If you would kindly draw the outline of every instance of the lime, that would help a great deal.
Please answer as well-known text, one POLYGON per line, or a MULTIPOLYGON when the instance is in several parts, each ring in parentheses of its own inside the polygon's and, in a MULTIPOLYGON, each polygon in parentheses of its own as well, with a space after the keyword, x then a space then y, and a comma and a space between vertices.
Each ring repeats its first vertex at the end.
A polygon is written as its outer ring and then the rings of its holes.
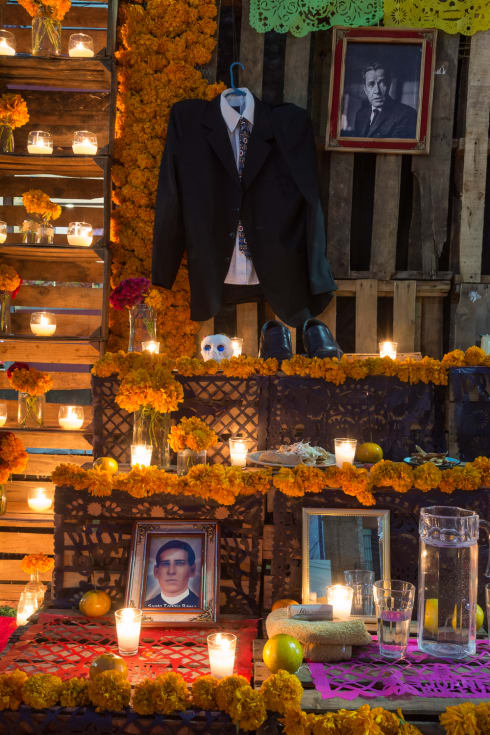
POLYGON ((281 669, 285 670, 291 674, 295 673, 301 665, 303 658, 303 650, 299 641, 295 638, 286 634, 276 634, 269 639, 266 643, 263 650, 263 660, 268 669, 274 674, 281 669))
POLYGON ((128 675, 128 669, 126 663, 123 658, 113 653, 106 653, 99 656, 91 663, 89 673, 90 678, 93 679, 97 675, 106 670, 112 670, 119 671, 126 679, 128 675))
POLYGON ((378 444, 371 442, 365 442, 360 445, 357 450, 356 454, 356 458, 359 462, 366 463, 375 463, 383 459, 383 453, 382 449, 378 444))

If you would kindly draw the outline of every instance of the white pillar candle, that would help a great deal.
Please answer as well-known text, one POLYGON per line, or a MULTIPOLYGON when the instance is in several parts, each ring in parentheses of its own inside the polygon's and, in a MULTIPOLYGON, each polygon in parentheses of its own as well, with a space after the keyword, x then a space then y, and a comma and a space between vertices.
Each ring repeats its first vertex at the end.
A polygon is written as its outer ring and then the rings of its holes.
POLYGON ((0 244, 2 244, 6 241, 7 237, 7 234, 3 232, 0 232, 0 244))
POLYGON ((53 335, 56 330, 56 319, 55 315, 47 312, 34 312, 31 314, 30 325, 31 330, 34 335, 48 337, 53 335))
POLYGON ((0 403, 0 427, 4 426, 6 424, 8 415, 7 407, 7 403, 0 403))
POLYGON ((6 241, 7 237, 7 222, 3 221, 0 221, 0 244, 2 244, 6 241))
POLYGON ((16 621, 17 625, 25 625, 30 617, 38 608, 37 595, 33 592, 24 590, 21 594, 18 603, 16 621))
POLYGON ((385 357, 389 357, 393 360, 395 360, 397 355, 397 343, 390 341, 384 341, 379 343, 379 353, 381 358, 385 357))
POLYGON ((94 49, 93 40, 90 35, 82 33, 74 33, 76 34, 71 34, 69 38, 68 49, 69 56, 73 58, 80 58, 84 57, 89 58, 94 57, 94 49))
POLYGON ((147 444, 131 444, 131 466, 133 467, 137 465, 149 467, 151 464, 152 450, 152 446, 147 444))
POLYGON ((214 633, 207 636, 210 671, 211 675, 219 679, 232 675, 234 667, 236 643, 236 635, 229 633, 214 633))
POLYGON ((60 406, 58 417, 59 425, 66 430, 77 430, 82 427, 84 419, 84 411, 82 406, 60 406))
POLYGON ((92 244, 93 238, 93 231, 92 227, 89 223, 81 222, 70 222, 67 231, 67 240, 69 245, 74 246, 79 246, 88 247, 92 244))
POLYGON ((345 619, 350 617, 353 597, 353 588, 337 584, 335 585, 331 585, 326 587, 327 599, 327 604, 333 605, 333 617, 336 618, 345 619))
POLYGON ((231 339, 231 343, 234 357, 238 357, 241 356, 242 352, 243 344, 243 338, 242 338, 235 337, 231 339))
POLYGON ((248 439, 245 437, 236 436, 229 439, 230 459, 232 466, 238 466, 242 467, 246 466, 248 450, 248 439))
POLYGON ((28 153, 33 154, 39 154, 43 155, 52 154, 53 150, 53 142, 51 134, 49 132, 41 131, 31 131, 28 136, 27 147, 28 153))
POLYGON ((140 636, 142 613, 141 609, 131 608, 126 608, 115 611, 117 639, 118 641, 119 655, 126 656, 137 655, 140 636))
POLYGON ((142 342, 142 350, 149 353, 156 354, 160 352, 160 342, 153 340, 150 340, 142 342))
POLYGON ((334 439, 335 449, 336 466, 342 469, 343 463, 348 463, 353 464, 357 445, 357 440, 345 438, 334 439))
POLYGON ((72 149, 74 154, 93 155, 97 153, 98 146, 97 145, 97 139, 96 135, 87 131, 76 131, 74 134, 72 144, 72 149))
POLYGON ((53 500, 52 495, 43 487, 38 487, 29 492, 27 503, 30 509, 36 512, 41 512, 49 510, 51 508, 53 500))

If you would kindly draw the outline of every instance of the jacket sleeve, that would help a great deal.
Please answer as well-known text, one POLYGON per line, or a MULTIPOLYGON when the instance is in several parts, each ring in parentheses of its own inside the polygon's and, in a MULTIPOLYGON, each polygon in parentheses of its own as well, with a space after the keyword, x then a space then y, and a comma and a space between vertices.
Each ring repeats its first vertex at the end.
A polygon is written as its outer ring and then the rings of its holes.
POLYGON ((171 111, 168 125, 166 143, 161 163, 156 199, 154 227, 152 270, 152 280, 153 284, 170 289, 174 283, 183 255, 185 244, 185 233, 176 161, 178 157, 180 139, 174 106, 171 111))

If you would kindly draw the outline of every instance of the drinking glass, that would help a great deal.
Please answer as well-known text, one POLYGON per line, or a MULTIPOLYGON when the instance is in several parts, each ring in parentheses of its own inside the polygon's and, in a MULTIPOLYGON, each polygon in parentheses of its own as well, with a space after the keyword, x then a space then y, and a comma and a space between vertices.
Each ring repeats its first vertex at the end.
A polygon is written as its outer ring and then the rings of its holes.
POLYGON ((353 589, 353 598, 351 616, 359 615, 374 616, 374 609, 373 586, 375 579, 375 572, 371 570, 344 570, 345 584, 353 589))
POLYGON ((487 583, 485 587, 486 599, 487 622, 487 627, 489 642, 490 644, 490 583, 487 583))
POLYGON ((404 657, 407 649, 410 624, 414 601, 415 589, 414 585, 408 582, 397 580, 386 581, 381 580, 374 582, 373 589, 374 599, 376 607, 378 639, 380 654, 385 657, 396 661, 404 657))

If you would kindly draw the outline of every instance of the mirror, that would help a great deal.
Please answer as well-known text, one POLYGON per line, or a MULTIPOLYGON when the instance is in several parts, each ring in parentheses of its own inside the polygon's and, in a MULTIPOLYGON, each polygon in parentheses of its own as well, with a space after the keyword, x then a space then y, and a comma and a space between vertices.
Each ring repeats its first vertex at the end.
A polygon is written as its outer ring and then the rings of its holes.
POLYGON ((303 508, 302 593, 303 603, 314 602, 326 602, 326 586, 336 584, 352 586, 354 590, 352 610, 352 615, 362 615, 371 617, 375 614, 372 593, 372 585, 375 580, 390 578, 390 557, 389 518, 390 514, 388 510, 363 510, 303 508))

